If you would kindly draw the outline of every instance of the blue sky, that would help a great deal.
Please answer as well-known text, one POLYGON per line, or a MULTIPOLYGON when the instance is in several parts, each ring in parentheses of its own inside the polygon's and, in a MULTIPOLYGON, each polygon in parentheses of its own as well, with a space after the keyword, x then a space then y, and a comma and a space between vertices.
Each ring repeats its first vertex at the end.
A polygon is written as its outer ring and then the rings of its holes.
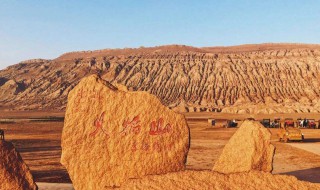
POLYGON ((0 0, 0 69, 26 59, 37 58, 54 58, 65 52, 81 50, 91 50, 98 49, 164 45, 169 44, 182 44, 200 47, 207 46, 222 46, 257 43, 274 42, 313 43, 320 43, 320 1, 312 0, 305 1, 287 0, 250 1, 244 0, 216 0, 131 0, 92 0, 88 1, 74 0, 0 0))

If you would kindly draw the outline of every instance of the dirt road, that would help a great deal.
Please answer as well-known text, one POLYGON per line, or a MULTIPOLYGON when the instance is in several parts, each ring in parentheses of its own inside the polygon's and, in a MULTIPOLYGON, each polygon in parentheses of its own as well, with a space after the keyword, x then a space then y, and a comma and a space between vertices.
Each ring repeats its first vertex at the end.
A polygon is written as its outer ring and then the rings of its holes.
POLYGON ((304 143, 288 143, 288 145, 304 150, 305 150, 312 153, 319 155, 320 155, 320 143, 308 143, 302 142, 304 143))

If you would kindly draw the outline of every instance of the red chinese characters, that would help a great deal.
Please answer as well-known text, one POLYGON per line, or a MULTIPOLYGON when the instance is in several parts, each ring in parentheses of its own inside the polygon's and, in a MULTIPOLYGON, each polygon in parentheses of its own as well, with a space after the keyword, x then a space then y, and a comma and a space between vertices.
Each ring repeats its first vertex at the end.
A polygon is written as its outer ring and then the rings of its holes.
POLYGON ((159 142, 155 142, 154 144, 153 142, 153 150, 157 152, 161 152, 162 149, 159 142))
POLYGON ((99 91, 91 90, 84 90, 82 87, 76 94, 76 96, 74 100, 74 102, 76 106, 74 107, 74 111, 79 112, 85 112, 89 110, 89 107, 85 108, 84 108, 80 106, 83 102, 87 102, 87 101, 91 100, 100 104, 101 103, 102 103, 104 98, 103 97, 99 91))
POLYGON ((131 145, 131 151, 134 152, 139 151, 151 153, 160 153, 166 151, 170 151, 174 149, 174 143, 167 144, 160 141, 156 141, 152 143, 151 142, 149 143, 146 142, 138 143, 135 141, 133 141, 131 145))
POLYGON ((76 105, 80 104, 83 97, 84 97, 83 88, 82 88, 77 92, 76 97, 74 100, 74 102, 76 105))
POLYGON ((133 121, 129 121, 129 119, 124 121, 122 125, 123 129, 120 133, 124 136, 130 134, 130 133, 134 134, 138 134, 139 133, 141 129, 139 116, 135 116, 132 120, 133 121))
POLYGON ((149 151, 150 145, 146 143, 143 143, 142 146, 142 150, 145 151, 149 151))
POLYGON ((169 123, 165 125, 164 126, 164 122, 163 118, 159 118, 161 119, 158 119, 158 122, 154 121, 151 122, 150 127, 149 135, 163 135, 161 134, 169 133, 171 130, 172 129, 170 124, 169 123))
POLYGON ((105 112, 103 112, 98 119, 96 119, 94 123, 95 129, 89 136, 95 137, 97 133, 101 130, 106 136, 107 134, 107 138, 109 138, 109 136, 106 131, 102 128, 103 126, 105 112))
MULTIPOLYGON (((158 139, 154 141, 155 139, 151 141, 137 142, 135 138, 133 138, 132 143, 130 148, 132 152, 141 151, 147 153, 159 153, 172 150, 174 147, 173 143, 168 144, 158 139)), ((122 131, 118 132, 111 133, 112 137, 115 137, 119 135, 122 137, 132 134, 132 135, 136 135, 140 133, 142 129, 141 128, 141 121, 139 115, 137 115, 131 120, 127 117, 122 124, 122 131)), ((150 122, 150 130, 146 132, 150 135, 161 135, 169 133, 172 131, 172 127, 170 123, 165 123, 164 118, 158 118, 160 119, 150 122)), ((91 138, 92 137, 96 137, 99 132, 104 133, 110 139, 110 135, 103 129, 104 123, 105 112, 102 112, 100 116, 94 121, 95 130, 89 134, 91 138)), ((121 138, 118 139, 121 140, 121 138)))
POLYGON ((132 145, 132 149, 131 147, 132 152, 136 152, 138 148, 137 149, 137 144, 135 140, 132 145))

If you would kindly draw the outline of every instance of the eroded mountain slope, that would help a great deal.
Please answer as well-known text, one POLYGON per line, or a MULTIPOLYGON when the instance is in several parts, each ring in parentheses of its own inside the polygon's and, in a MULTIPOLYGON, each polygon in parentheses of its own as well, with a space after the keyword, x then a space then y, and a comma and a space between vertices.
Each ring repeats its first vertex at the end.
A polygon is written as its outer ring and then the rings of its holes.
POLYGON ((4 70, 0 71, 0 105, 12 109, 65 109, 68 92, 78 83, 80 79, 92 73, 99 73, 103 78, 112 82, 124 84, 131 90, 142 90, 147 91, 159 97, 164 104, 180 111, 217 111, 237 113, 305 112, 320 112, 320 46, 314 45, 286 45, 265 44, 231 48, 218 48, 196 48, 185 46, 165 46, 148 48, 78 52, 67 53, 54 60, 31 60, 11 66, 4 70))

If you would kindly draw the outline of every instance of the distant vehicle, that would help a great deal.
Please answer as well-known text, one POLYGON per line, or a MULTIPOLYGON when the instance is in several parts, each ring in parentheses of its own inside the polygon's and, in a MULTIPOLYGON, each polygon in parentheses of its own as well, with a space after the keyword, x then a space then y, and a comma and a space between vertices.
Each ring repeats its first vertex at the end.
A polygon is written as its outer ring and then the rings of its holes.
POLYGON ((234 120, 227 120, 226 123, 225 127, 228 128, 230 128, 237 127, 238 123, 234 120))
POLYGON ((280 118, 275 118, 273 122, 271 123, 271 127, 274 128, 280 128, 281 126, 280 118))
POLYGON ((216 120, 214 119, 208 119, 208 122, 209 126, 215 126, 216 122, 216 120))
POLYGON ((246 118, 246 120, 255 121, 255 119, 251 117, 250 118, 246 118))
POLYGON ((316 128, 316 123, 314 119, 307 119, 308 123, 307 121, 307 128, 317 129, 316 128))
POLYGON ((270 121, 272 120, 268 119, 264 119, 259 122, 265 127, 268 128, 270 128, 270 124, 271 122, 270 121))
POLYGON ((303 127, 302 122, 303 119, 299 118, 298 118, 296 123, 298 124, 295 126, 303 127))
POLYGON ((303 141, 304 139, 304 135, 299 128, 289 127, 283 127, 285 128, 280 128, 278 133, 277 134, 279 138, 280 143, 281 141, 286 143, 290 141, 303 141))
POLYGON ((286 118, 284 122, 284 126, 285 128, 288 127, 294 127, 294 120, 291 118, 286 118))
POLYGON ((5 139, 4 134, 4 130, 1 130, 0 128, 0 139, 3 140, 5 139))

